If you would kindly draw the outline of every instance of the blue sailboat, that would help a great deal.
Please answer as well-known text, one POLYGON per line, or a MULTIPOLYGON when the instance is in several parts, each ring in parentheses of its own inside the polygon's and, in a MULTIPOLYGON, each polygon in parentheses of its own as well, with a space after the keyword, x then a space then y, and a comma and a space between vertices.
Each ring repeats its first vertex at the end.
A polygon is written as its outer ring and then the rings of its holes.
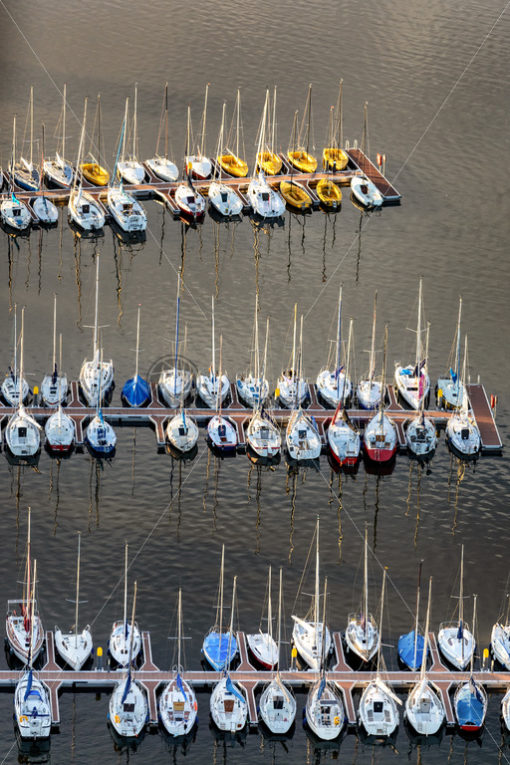
POLYGON ((416 602, 416 612, 414 629, 400 637, 398 641, 398 655, 400 660, 406 667, 412 671, 418 671, 422 665, 425 640, 423 635, 419 633, 419 615, 421 574, 423 561, 420 561, 418 575, 416 602))
MULTIPOLYGON (((488 706, 488 699, 487 694, 483 686, 475 680, 473 674, 474 650, 472 651, 470 663, 470 676, 468 681, 458 686, 454 696, 454 708, 458 724, 461 730, 468 733, 478 733, 483 726, 488 706)), ((476 602, 477 596, 474 594, 473 611, 473 637, 476 633, 475 631, 476 623, 476 602)))
POLYGON ((139 366, 139 350, 140 328, 140 306, 138 307, 137 326, 135 368, 135 373, 133 377, 127 380, 122 389, 121 398, 126 405, 132 407, 142 407, 147 405, 151 398, 151 392, 149 384, 145 379, 140 376, 138 372, 139 366))
POLYGON ((222 671, 227 670, 237 652, 237 642, 232 630, 222 631, 223 592, 224 566, 224 545, 222 545, 220 576, 218 599, 215 624, 209 631, 203 640, 202 652, 210 665, 217 671, 222 671))

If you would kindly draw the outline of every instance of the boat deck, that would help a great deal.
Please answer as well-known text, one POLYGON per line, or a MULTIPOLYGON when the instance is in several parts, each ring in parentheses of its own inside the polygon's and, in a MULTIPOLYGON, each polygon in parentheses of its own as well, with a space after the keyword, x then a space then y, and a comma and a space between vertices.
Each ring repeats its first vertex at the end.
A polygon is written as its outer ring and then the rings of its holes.
MULTIPOLYGON (((167 423, 178 411, 169 408, 160 400, 157 383, 151 383, 152 399, 147 407, 135 408, 114 405, 102 407, 103 415, 108 422, 127 426, 139 424, 154 428, 158 451, 164 451, 166 442, 165 429, 167 423)), ((473 415, 480 429, 483 454, 496 454, 502 451, 503 445, 490 407, 485 389, 481 383, 468 385, 473 415)), ((70 385, 70 394, 65 411, 74 420, 76 427, 76 446, 80 449, 84 446, 84 427, 96 414, 96 409, 85 406, 80 398, 78 381, 72 381, 70 385)), ((253 412, 238 400, 236 384, 231 383, 230 403, 221 410, 237 427, 239 452, 245 451, 245 429, 253 412)), ((397 427, 400 452, 406 452, 405 426, 415 413, 402 407, 398 400, 393 385, 387 385, 389 404, 385 411, 397 427)), ((326 446, 326 431, 334 411, 321 405, 318 399, 316 385, 309 383, 309 404, 305 412, 315 419, 325 449, 326 446)), ((186 412, 195 418, 200 425, 205 426, 214 413, 212 409, 191 405, 186 407, 186 412)), ((373 411, 358 409, 347 409, 349 417, 358 427, 363 428, 374 415, 373 411)), ((438 429, 444 428, 453 412, 440 409, 430 409, 425 412, 427 417, 434 421, 438 429)), ((38 421, 44 422, 54 410, 40 406, 25 406, 26 410, 38 421)), ((285 427, 291 414, 290 409, 279 408, 271 410, 274 418, 281 427, 285 427)), ((16 409, 0 403, 0 428, 16 409)))
MULTIPOLYGON (((37 673, 39 678, 48 688, 51 701, 52 728, 57 730, 60 725, 59 693, 65 689, 100 690, 112 687, 124 677, 123 670, 112 670, 98 666, 89 670, 74 671, 62 669, 56 662, 53 631, 46 631, 46 663, 37 673)), ((343 695, 348 725, 356 726, 357 718, 353 692, 360 690, 376 677, 375 671, 369 670, 354 671, 346 662, 341 632, 334 632, 333 636, 333 655, 332 668, 327 674, 328 680, 334 682, 343 695)), ((230 674, 233 681, 243 687, 248 703, 248 716, 250 727, 259 724, 255 692, 257 688, 271 681, 275 673, 257 670, 250 661, 245 632, 237 632, 237 638, 240 654, 240 663, 230 674)), ((173 679, 173 671, 161 671, 153 662, 150 633, 142 632, 143 663, 133 673, 136 679, 146 689, 149 703, 149 726, 154 727, 158 726, 157 698, 157 688, 173 679)), ((432 663, 427 671, 428 677, 439 689, 445 706, 447 726, 456 725, 450 697, 451 688, 469 679, 469 672, 450 671, 442 662, 439 654, 435 633, 429 632, 432 663)), ((280 672, 283 681, 297 690, 305 690, 319 679, 319 673, 311 670, 300 670, 291 668, 280 672)), ((510 671, 474 671, 474 678, 490 691, 506 690, 510 682, 510 671)), ((405 691, 419 679, 419 673, 402 670, 381 673, 384 680, 397 690, 405 691)), ((220 672, 186 670, 181 675, 190 685, 199 688, 210 688, 222 677, 220 672)), ((20 677, 20 670, 0 670, 0 688, 14 688, 20 677)))

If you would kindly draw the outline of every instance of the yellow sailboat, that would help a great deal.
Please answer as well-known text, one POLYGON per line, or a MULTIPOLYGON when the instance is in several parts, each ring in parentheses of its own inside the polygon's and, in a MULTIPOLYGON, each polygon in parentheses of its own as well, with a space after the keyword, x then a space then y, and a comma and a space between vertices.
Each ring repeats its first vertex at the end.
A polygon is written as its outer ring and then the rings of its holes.
POLYGON ((342 199, 342 192, 338 185, 328 179, 323 179, 318 182, 316 189, 316 192, 322 205, 326 208, 331 209, 337 209, 340 207, 342 199))
POLYGON ((97 147, 98 151, 98 160, 89 152, 92 161, 82 163, 80 167, 83 177, 91 183, 98 186, 107 186, 110 179, 110 173, 100 164, 101 150, 101 109, 100 94, 98 94, 96 112, 96 117, 98 124, 98 143, 97 147))
POLYGON ((274 152, 276 129, 276 86, 274 87, 273 100, 272 121, 269 116, 269 91, 266 91, 266 106, 264 112, 267 116, 267 126, 260 125, 259 134, 265 129, 265 135, 271 136, 271 141, 270 145, 262 146, 257 155, 257 168, 263 171, 264 174, 272 176, 280 174, 282 167, 282 159, 274 152))
MULTIPOLYGON (((223 171, 235 177, 246 177, 248 173, 248 165, 246 161, 241 158, 239 148, 239 139, 241 126, 240 121, 240 90, 238 89, 237 94, 235 115, 236 117, 236 145, 235 152, 229 149, 217 157, 217 161, 223 171)), ((234 115, 227 140, 227 148, 232 145, 234 122, 234 115)))
POLYGON ((342 101, 343 79, 340 79, 339 92, 336 109, 331 106, 328 139, 328 145, 323 149, 322 156, 322 162, 324 170, 338 171, 343 170, 347 165, 349 158, 347 154, 341 147, 343 142, 342 117, 342 101))
POLYGON ((297 169, 301 172, 306 173, 311 173, 315 172, 318 163, 316 158, 309 153, 311 114, 311 97, 312 85, 309 84, 307 99, 297 142, 297 145, 293 145, 287 152, 288 161, 297 169), (305 123, 306 119, 306 131, 304 131, 305 123))
MULTIPOLYGON (((286 203, 290 206, 302 212, 312 207, 312 201, 311 197, 302 184, 293 181, 293 171, 291 171, 290 181, 281 181, 279 190, 286 203)), ((298 112, 296 110, 294 117, 293 128, 291 142, 294 146, 296 141, 297 121, 297 116, 298 112)))

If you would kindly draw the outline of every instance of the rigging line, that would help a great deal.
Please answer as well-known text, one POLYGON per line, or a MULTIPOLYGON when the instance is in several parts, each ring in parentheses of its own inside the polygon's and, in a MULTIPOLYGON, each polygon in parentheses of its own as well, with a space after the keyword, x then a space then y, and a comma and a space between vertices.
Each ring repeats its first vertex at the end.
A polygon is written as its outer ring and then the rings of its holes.
MULTIPOLYGON (((508 1, 484 37, 459 76, 446 95, 427 126, 410 151, 395 175, 392 178, 391 183, 395 182, 427 134, 440 113, 470 67, 482 48, 505 13, 510 5, 510 0, 508 1)), ((358 234, 355 235, 345 254, 339 262, 329 278, 324 284, 317 295, 313 303, 305 314, 306 320, 322 294, 343 263, 358 239, 358 234)), ((371 219, 369 218, 367 226, 371 219)))
POLYGON ((0 765, 5 765, 3 764, 7 762, 7 759, 12 751, 14 747, 16 744, 16 738, 6 754, 4 758, 1 762, 0 765))
MULTIPOLYGON (((139 548, 129 563, 128 572, 137 559, 165 516, 168 512, 171 506, 174 497, 172 497, 156 521, 139 548)), ((92 627, 124 579, 124 573, 119 578, 117 582, 113 587, 103 604, 96 614, 90 624, 92 627)), ((203 458, 203 455, 210 450, 202 450, 198 457, 194 462, 192 467, 186 478, 182 481, 181 488, 188 480, 203 458)))

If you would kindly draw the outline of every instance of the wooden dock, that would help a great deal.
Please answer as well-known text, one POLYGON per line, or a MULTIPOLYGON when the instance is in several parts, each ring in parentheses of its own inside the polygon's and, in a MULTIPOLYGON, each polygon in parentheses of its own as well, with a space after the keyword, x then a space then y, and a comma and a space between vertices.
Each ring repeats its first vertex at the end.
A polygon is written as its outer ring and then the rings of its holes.
MULTIPOLYGON (((46 631, 46 662, 36 673, 49 690, 51 703, 52 728, 56 731, 60 725, 59 693, 67 688, 94 691, 113 688, 124 676, 124 670, 95 667, 94 669, 77 671, 62 669, 56 661, 53 631, 46 631)), ((356 726, 357 718, 353 692, 362 689, 377 676, 374 670, 354 670, 346 663, 341 632, 334 632, 332 669, 327 672, 327 678, 337 686, 343 696, 348 726, 356 726)), ((272 680, 275 672, 258 670, 251 664, 244 632, 237 632, 237 638, 241 662, 230 673, 232 680, 244 689, 248 705, 248 720, 251 727, 257 726, 259 720, 255 691, 272 680)), ((149 726, 158 727, 157 690, 173 678, 173 671, 161 671, 153 662, 150 633, 142 632, 143 661, 139 669, 133 671, 134 678, 146 689, 149 706, 149 726)), ((449 726, 456 725, 449 692, 454 686, 469 680, 469 672, 450 671, 441 661, 434 632, 429 632, 431 664, 427 671, 428 677, 440 691, 446 711, 446 721, 449 726)), ((298 690, 305 691, 320 678, 319 672, 310 670, 282 669, 280 673, 283 682, 298 690)), ((510 683, 510 671, 474 671, 474 678, 489 691, 505 691, 510 683)), ((210 688, 221 679, 221 673, 211 670, 185 670, 181 676, 193 687, 210 688)), ((420 673, 403 670, 382 672, 383 679, 396 690, 405 691, 418 681, 420 673)), ((0 687, 14 688, 20 677, 20 670, 0 670, 0 687)))
MULTIPOLYGON (((123 426, 148 425, 154 429, 158 451, 164 451, 166 442, 165 431, 167 422, 177 413, 177 409, 170 409, 160 400, 157 383, 151 383, 151 400, 147 407, 135 408, 114 405, 102 407, 103 416, 109 423, 123 426)), ((483 454, 500 454, 503 446, 483 384, 477 383, 468 386, 472 412, 480 429, 483 454)), ((75 445, 80 449, 84 446, 84 427, 96 414, 95 408, 89 408, 82 401, 79 394, 79 382, 73 381, 70 385, 70 393, 65 411, 74 420, 76 427, 75 445)), ((238 436, 238 451, 243 452, 246 447, 245 430, 253 412, 239 401, 236 385, 231 382, 230 403, 222 408, 223 413, 236 425, 238 436)), ((397 427, 400 452, 406 452, 405 430, 406 424, 416 413, 408 409, 404 409, 398 400, 393 385, 387 385, 389 404, 385 411, 397 427)), ((315 385, 309 383, 309 404, 305 412, 314 418, 325 450, 327 445, 326 431, 334 411, 325 407, 319 402, 315 385)), ((199 407, 195 405, 186 406, 187 413, 195 418, 199 425, 205 426, 215 411, 205 407, 199 407)), ((374 415, 373 411, 358 409, 347 409, 348 416, 361 430, 374 415)), ((444 428, 453 412, 440 409, 430 409, 425 412, 428 418, 434 421, 438 429, 444 428)), ((38 421, 44 422, 54 410, 40 406, 25 406, 26 410, 38 421)), ((271 412, 277 423, 284 429, 291 414, 291 409, 273 408, 271 412)), ((6 421, 16 410, 0 403, 0 429, 6 421)))

